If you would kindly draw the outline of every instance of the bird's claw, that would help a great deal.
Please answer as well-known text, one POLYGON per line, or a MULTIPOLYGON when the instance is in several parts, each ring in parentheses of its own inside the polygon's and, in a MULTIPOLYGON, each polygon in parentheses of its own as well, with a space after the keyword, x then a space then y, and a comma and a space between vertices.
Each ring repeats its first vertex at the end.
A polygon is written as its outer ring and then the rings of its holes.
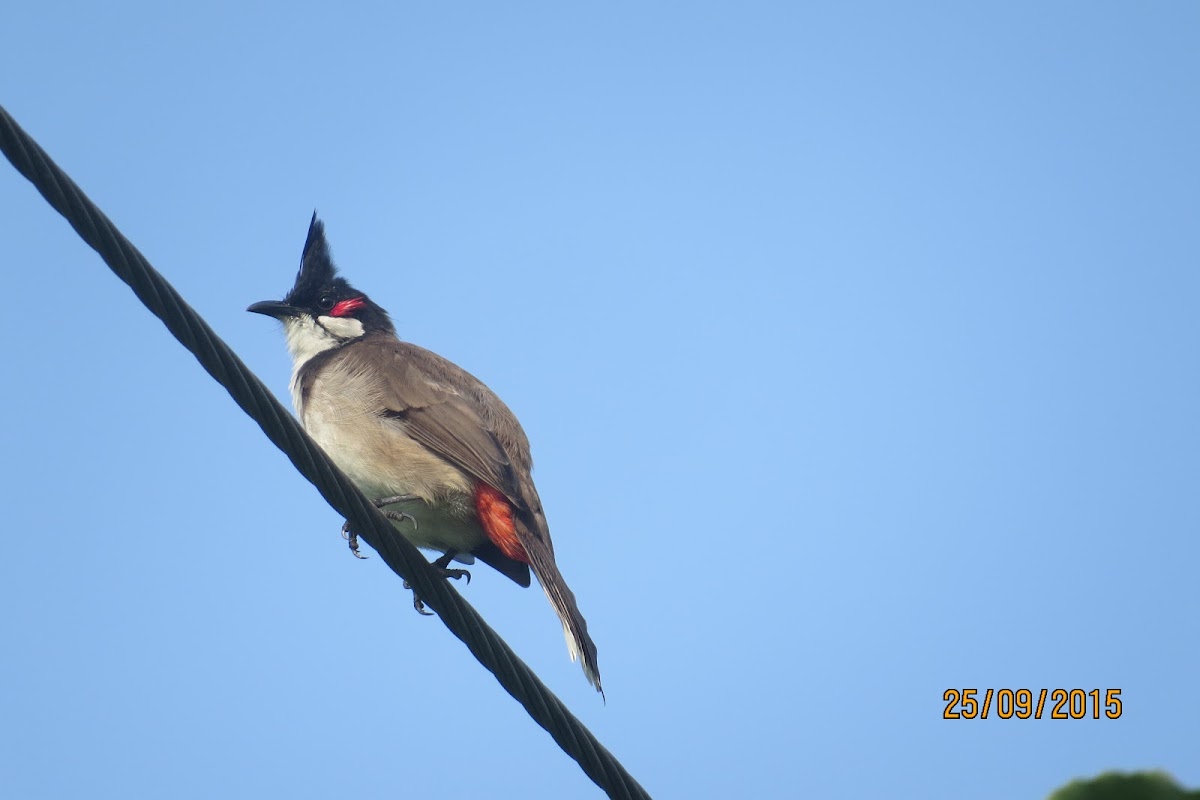
POLYGON ((471 580, 471 573, 465 569, 451 569, 447 568, 443 570, 446 578, 457 580, 464 577, 467 579, 467 584, 469 584, 471 580))
MULTIPOLYGON (((350 521, 346 519, 341 530, 342 538, 346 540, 353 555, 360 560, 369 558, 360 552, 358 535, 352 530, 350 521)), ((410 522, 416 531, 418 524, 417 519, 409 513, 386 510, 381 510, 382 514, 391 521, 400 522, 406 521, 410 522)), ((384 498, 389 501, 396 498, 384 498)))
POLYGON ((352 531, 350 522, 348 519, 343 525, 341 530, 342 536, 348 543, 349 548, 354 556, 359 559, 366 559, 369 557, 360 553, 358 538, 357 534, 352 531))
MULTIPOLYGON (((445 554, 429 564, 438 571, 444 578, 457 580, 465 577, 469 585, 471 578, 471 574, 468 570, 448 567, 449 562, 453 559, 455 552, 445 554)), ((428 616, 433 613, 425 610, 425 604, 415 590, 408 581, 403 581, 403 588, 413 591, 413 597, 414 607, 418 613, 428 616)))
POLYGON ((417 519, 408 513, 385 510, 381 512, 388 519, 393 521, 400 522, 407 520, 413 525, 414 530, 416 530, 418 526, 417 519))
POLYGON ((420 597, 409 583, 408 581, 403 581, 403 589, 413 590, 413 601, 414 609, 420 614, 426 616, 433 616, 432 612, 426 610, 425 604, 420 597))
POLYGON ((471 576, 468 570, 448 567, 450 563, 457 554, 456 551, 451 550, 445 553, 431 563, 445 578, 457 580, 465 576, 469 585, 471 576))

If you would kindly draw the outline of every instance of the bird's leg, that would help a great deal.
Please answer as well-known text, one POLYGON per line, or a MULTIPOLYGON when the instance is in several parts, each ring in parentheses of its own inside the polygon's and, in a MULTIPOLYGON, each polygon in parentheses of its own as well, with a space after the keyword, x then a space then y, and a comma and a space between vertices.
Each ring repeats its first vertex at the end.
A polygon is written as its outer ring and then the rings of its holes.
MULTIPOLYGON (((363 559, 368 557, 360 553, 357 534, 351 528, 351 524, 348 519, 342 526, 342 537, 348 541, 349 548, 356 558, 363 559)), ((384 506, 421 499, 416 494, 403 494, 374 499, 372 503, 376 508, 383 509, 384 506)), ((413 527, 417 529, 417 520, 412 515, 402 512, 383 510, 382 514, 389 520, 400 522, 407 520, 412 523, 413 527)))
POLYGON ((384 506, 421 499, 418 495, 412 494, 402 494, 374 499, 371 502, 378 508, 383 508, 384 506))
MULTIPOLYGON (((464 569, 450 568, 449 564, 457 554, 455 550, 450 550, 440 557, 431 562, 431 566, 437 569, 440 574, 449 579, 459 579, 465 576, 469 584, 471 577, 470 572, 464 569)), ((431 612, 426 611, 424 603, 414 589, 413 597, 414 607, 421 615, 432 615, 431 612)), ((406 590, 414 588, 405 580, 402 584, 406 590)))

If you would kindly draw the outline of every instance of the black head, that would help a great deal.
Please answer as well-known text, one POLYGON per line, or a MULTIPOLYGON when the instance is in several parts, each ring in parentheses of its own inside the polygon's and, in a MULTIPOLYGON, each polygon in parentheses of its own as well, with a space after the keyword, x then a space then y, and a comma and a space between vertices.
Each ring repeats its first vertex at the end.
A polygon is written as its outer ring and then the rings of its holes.
POLYGON ((323 224, 314 211, 303 252, 301 264, 294 285, 281 302, 267 301, 253 304, 246 310, 282 319, 307 315, 319 321, 321 317, 359 320, 364 332, 381 331, 394 333, 394 328, 386 311, 338 275, 325 236, 323 224))

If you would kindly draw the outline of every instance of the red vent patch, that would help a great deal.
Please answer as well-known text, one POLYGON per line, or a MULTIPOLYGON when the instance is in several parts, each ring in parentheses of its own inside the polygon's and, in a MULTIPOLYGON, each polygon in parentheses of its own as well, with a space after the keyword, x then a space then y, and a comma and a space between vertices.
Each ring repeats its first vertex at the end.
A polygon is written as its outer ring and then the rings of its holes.
POLYGON ((478 483, 475 492, 475 505, 480 522, 486 535, 501 551, 506 556, 523 563, 528 563, 528 557, 516 533, 512 509, 507 499, 499 491, 484 483, 478 483))

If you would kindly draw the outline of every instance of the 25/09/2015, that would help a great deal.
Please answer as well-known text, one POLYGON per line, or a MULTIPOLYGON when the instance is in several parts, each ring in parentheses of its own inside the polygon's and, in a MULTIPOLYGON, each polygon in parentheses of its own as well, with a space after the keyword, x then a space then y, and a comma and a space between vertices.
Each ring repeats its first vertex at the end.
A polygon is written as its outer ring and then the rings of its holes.
POLYGON ((1042 719, 1049 698, 1050 701, 1049 719, 1083 719, 1090 715, 1094 719, 1100 719, 1102 714, 1109 719, 1118 719, 1123 713, 1120 688, 1103 690, 1059 689, 1049 690, 1044 688, 1035 693, 1028 689, 998 689, 948 689, 942 694, 945 704, 943 719, 986 719, 992 710, 1002 719, 1042 719))

